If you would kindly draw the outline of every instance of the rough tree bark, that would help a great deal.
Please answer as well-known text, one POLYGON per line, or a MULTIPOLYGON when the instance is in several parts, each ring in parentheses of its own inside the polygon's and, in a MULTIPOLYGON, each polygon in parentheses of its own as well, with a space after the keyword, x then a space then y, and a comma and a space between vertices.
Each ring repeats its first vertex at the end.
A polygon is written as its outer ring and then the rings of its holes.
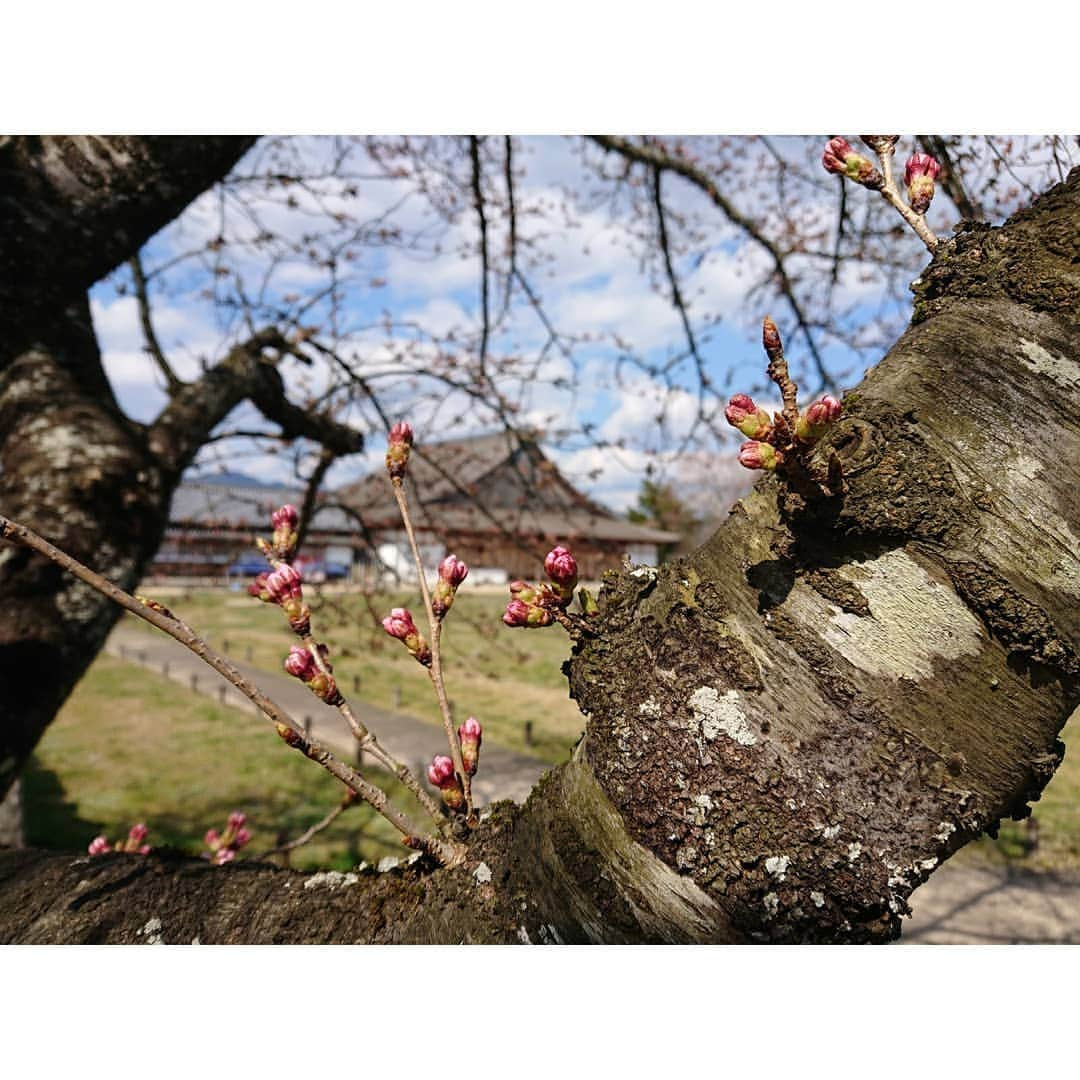
POLYGON ((913 325, 845 403, 845 416, 818 451, 836 450, 844 461, 847 490, 840 498, 806 499, 767 477, 700 551, 659 571, 630 567, 606 581, 596 631, 579 642, 567 667, 571 691, 588 720, 571 762, 545 776, 524 807, 500 804, 476 832, 468 865, 452 871, 414 864, 383 874, 306 876, 256 865, 219 869, 166 855, 88 857, 31 852, 0 854, 0 941, 230 941, 609 942, 888 941, 897 935, 908 895, 953 851, 1006 816, 1023 816, 1063 754, 1057 735, 1078 699, 1080 410, 1080 173, 1079 169, 1000 230, 973 225, 945 243, 917 283, 913 325))
MULTIPOLYGON (((0 144, 4 189, 0 204, 0 310, 10 317, 0 321, 0 507, 130 591, 136 585, 161 541, 173 492, 184 470, 216 424, 247 397, 286 434, 315 437, 342 454, 360 449, 359 434, 296 408, 285 399, 280 375, 262 353, 286 343, 270 328, 234 349, 199 379, 179 388, 153 425, 134 423, 120 411, 104 373, 86 298, 87 285, 131 253, 196 195, 217 180, 252 143, 250 139, 10 138, 0 144)), ((42 733, 101 647, 120 610, 40 556, 7 545, 0 552, 0 794, 1 802, 42 733)))

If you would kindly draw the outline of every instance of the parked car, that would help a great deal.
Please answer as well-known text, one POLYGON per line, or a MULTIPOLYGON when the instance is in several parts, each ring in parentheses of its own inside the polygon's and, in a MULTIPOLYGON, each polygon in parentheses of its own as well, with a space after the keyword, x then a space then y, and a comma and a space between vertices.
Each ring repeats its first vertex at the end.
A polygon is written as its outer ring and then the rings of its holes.
POLYGON ((253 576, 266 572, 270 569, 264 558, 253 556, 244 556, 229 566, 226 573, 230 576, 238 576, 242 577, 253 576))
POLYGON ((347 578, 349 574, 349 567, 343 564, 332 562, 321 562, 307 563, 301 567, 301 573, 304 581, 319 584, 327 581, 340 580, 347 578))

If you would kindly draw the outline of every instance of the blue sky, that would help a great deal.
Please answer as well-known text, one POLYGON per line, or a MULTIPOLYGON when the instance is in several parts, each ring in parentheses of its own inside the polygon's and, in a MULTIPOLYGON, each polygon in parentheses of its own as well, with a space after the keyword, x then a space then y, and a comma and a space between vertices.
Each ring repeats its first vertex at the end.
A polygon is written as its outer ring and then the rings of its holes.
MULTIPOLYGON (((451 224, 440 220, 421 197, 403 195, 400 183, 374 178, 360 155, 354 194, 344 194, 342 182, 322 184, 319 197, 291 189, 297 206, 284 206, 285 193, 262 194, 253 186, 250 214, 208 192, 143 249, 148 272, 171 263, 188 250, 203 251, 155 277, 152 290, 156 331, 181 377, 195 377, 202 359, 213 363, 245 330, 239 317, 204 294, 238 280, 249 297, 263 293, 262 309, 295 309, 330 278, 308 255, 337 254, 342 298, 335 312, 337 346, 356 354, 402 417, 413 420, 420 438, 457 436, 492 426, 494 415, 467 415, 462 394, 452 394, 437 407, 422 400, 424 357, 437 349, 427 336, 475 336, 479 310, 478 259, 464 248, 475 240, 475 218, 467 205, 451 224), (419 244, 418 250, 348 240, 350 229, 333 220, 338 210, 370 222, 384 214, 419 244), (262 228, 284 238, 279 248, 287 255, 268 278, 266 251, 254 242, 262 228), (222 225, 232 243, 219 257, 205 248, 222 225), (217 257, 234 277, 214 278, 217 257), (388 310, 395 317, 391 332, 378 325, 388 310), (398 349, 412 353, 405 363, 394 358, 398 349)), ((519 418, 550 432, 550 453, 579 486, 619 510, 633 502, 644 469, 651 462, 662 476, 709 475, 716 454, 732 459, 737 441, 700 440, 685 460, 676 455, 694 414, 689 361, 674 370, 672 390, 630 366, 616 376, 617 349, 605 335, 619 335, 652 365, 686 350, 679 315, 638 264, 634 224, 581 197, 569 220, 554 208, 566 190, 587 187, 577 144, 551 136, 520 140, 517 161, 527 169, 518 191, 520 235, 534 238, 546 261, 529 275, 558 329, 595 338, 576 345, 569 360, 554 349, 538 360, 546 333, 520 295, 505 332, 491 340, 491 353, 522 358, 500 386, 520 404, 519 418), (599 451, 592 437, 623 445, 599 451)), ((758 338, 761 316, 769 312, 789 331, 792 321, 784 305, 766 296, 747 300, 747 289, 768 269, 768 260, 686 185, 671 183, 665 194, 672 212, 700 217, 707 231, 692 253, 675 257, 708 375, 727 394, 761 386, 764 360, 758 338)), ((126 268, 92 290, 92 308, 108 371, 123 407, 138 420, 150 420, 165 402, 161 378, 145 354, 126 268)), ((216 444, 199 459, 204 469, 227 465, 266 479, 288 480, 293 467, 288 455, 262 453, 250 442, 216 444)), ((861 280, 858 266, 844 266, 842 282, 853 327, 886 315, 900 326, 904 310, 886 298, 881 280, 861 280)), ((824 348, 830 369, 851 386, 880 351, 858 354, 836 342, 824 348)), ((325 391, 327 372, 289 362, 284 370, 295 399, 325 391)), ((347 482, 379 461, 383 440, 374 432, 367 453, 334 466, 329 482, 347 482)), ((290 146, 308 169, 317 169, 331 148, 328 142, 306 137, 290 146)), ((753 174, 732 181, 748 208, 754 205, 753 174)), ((265 148, 256 147, 237 170, 245 175, 265 164, 265 148)), ((797 338, 787 348, 797 375, 805 370, 806 350, 797 338)), ((833 190, 823 185, 820 207, 807 197, 809 213, 830 214, 833 190)), ((250 407, 238 410, 225 426, 260 426, 250 407)), ((355 406, 347 415, 363 429, 375 423, 371 413, 355 406)), ((812 157, 816 145, 791 140, 792 154, 812 157)), ((325 302, 306 317, 330 316, 325 302)), ((493 223, 492 246, 502 241, 498 223, 493 223)))

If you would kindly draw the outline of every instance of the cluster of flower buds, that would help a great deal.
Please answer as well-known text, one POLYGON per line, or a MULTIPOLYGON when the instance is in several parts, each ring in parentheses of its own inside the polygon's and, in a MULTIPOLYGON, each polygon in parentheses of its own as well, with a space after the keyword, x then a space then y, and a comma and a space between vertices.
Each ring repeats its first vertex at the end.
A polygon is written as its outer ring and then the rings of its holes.
POLYGON ((407 422, 399 422, 393 425, 389 433, 387 449, 385 459, 387 469, 391 478, 396 480, 403 478, 407 470, 413 439, 413 430, 407 422))
POLYGON ((245 827, 246 816, 237 810, 228 815, 226 830, 220 834, 214 829, 210 829, 205 833, 204 841, 209 851, 203 853, 203 858, 207 859, 214 865, 222 865, 233 860, 237 852, 251 840, 251 832, 245 827))
POLYGON ((291 646, 289 655, 284 662, 284 667, 287 672, 300 680, 318 697, 329 705, 335 706, 341 703, 343 699, 332 675, 332 668, 327 659, 328 649, 321 643, 318 647, 320 654, 321 666, 316 660, 310 649, 305 646, 291 646))
POLYGON ((467 565, 453 554, 449 554, 440 563, 438 569, 438 580, 433 591, 432 606, 436 618, 442 619, 452 605, 458 588, 468 575, 469 569, 467 565))
POLYGON ((310 632, 310 609, 303 599, 302 590, 302 576, 295 567, 287 563, 282 563, 274 570, 257 575, 248 588, 249 594, 265 602, 279 604, 288 618, 290 628, 299 635, 305 635, 310 632))
POLYGON ((914 212, 921 215, 925 214, 929 207, 935 193, 935 180, 942 168, 935 158, 927 154, 915 153, 908 160, 905 166, 904 179, 910 205, 914 212))
POLYGON ((271 518, 273 530, 271 544, 274 557, 284 562, 290 562, 295 555, 299 537, 297 531, 299 516, 297 509, 290 504, 285 504, 272 514, 271 518))
POLYGON ((460 779, 456 774, 452 760, 443 754, 434 757, 427 771, 428 781, 435 787, 440 790, 443 802, 452 812, 460 812, 464 810, 465 803, 464 792, 460 779))
MULTIPOLYGON (((828 428, 842 413, 842 403, 830 395, 825 395, 800 413, 793 434, 796 442, 810 447, 820 440, 828 428)), ((741 446, 738 453, 739 462, 748 469, 773 471, 784 462, 784 448, 777 445, 778 431, 776 426, 760 424, 755 437, 741 446)), ((732 398, 725 412, 728 421, 746 435, 748 428, 759 423, 759 418, 767 415, 763 409, 757 408, 747 395, 739 394, 732 398)))
POLYGON ((872 190, 880 190, 885 182, 882 174, 873 166, 869 160, 861 155, 842 137, 835 137, 827 142, 822 158, 822 164, 828 172, 843 175, 855 182, 872 190))
POLYGON ((478 760, 482 737, 482 728, 475 716, 470 716, 458 729, 462 758, 466 774, 472 777, 476 773, 478 766, 478 760))
POLYGON ((566 608, 571 603, 578 578, 578 567, 575 557, 567 548, 560 546, 550 551, 545 558, 544 566, 550 581, 535 585, 518 580, 509 583, 511 598, 501 619, 507 626, 533 628, 551 625, 554 620, 553 611, 566 608))
POLYGON ((420 634, 408 609, 395 607, 388 616, 381 621, 387 635, 402 641, 410 653, 419 662, 425 666, 430 666, 432 659, 431 647, 420 634))
POLYGON ((116 842, 114 846, 103 836, 99 836, 93 839, 87 848, 91 857, 111 851, 144 854, 151 852, 151 846, 144 843, 148 832, 147 825, 138 822, 130 828, 127 838, 116 842))

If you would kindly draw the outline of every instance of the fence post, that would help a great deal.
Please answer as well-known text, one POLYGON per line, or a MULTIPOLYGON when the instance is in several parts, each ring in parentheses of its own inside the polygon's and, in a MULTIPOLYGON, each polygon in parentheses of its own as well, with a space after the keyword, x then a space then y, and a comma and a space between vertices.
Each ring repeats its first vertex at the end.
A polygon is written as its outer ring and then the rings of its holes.
POLYGON ((225 703, 227 688, 225 683, 221 683, 218 688, 218 698, 220 704, 224 705, 225 703))
POLYGON ((163 676, 168 677, 170 672, 170 665, 168 660, 162 661, 162 666, 161 670, 163 676))
POLYGON ((193 672, 190 676, 190 687, 193 692, 198 692, 198 674, 193 672))
POLYGON ((524 735, 526 746, 533 746, 533 724, 532 720, 524 720, 524 735))

